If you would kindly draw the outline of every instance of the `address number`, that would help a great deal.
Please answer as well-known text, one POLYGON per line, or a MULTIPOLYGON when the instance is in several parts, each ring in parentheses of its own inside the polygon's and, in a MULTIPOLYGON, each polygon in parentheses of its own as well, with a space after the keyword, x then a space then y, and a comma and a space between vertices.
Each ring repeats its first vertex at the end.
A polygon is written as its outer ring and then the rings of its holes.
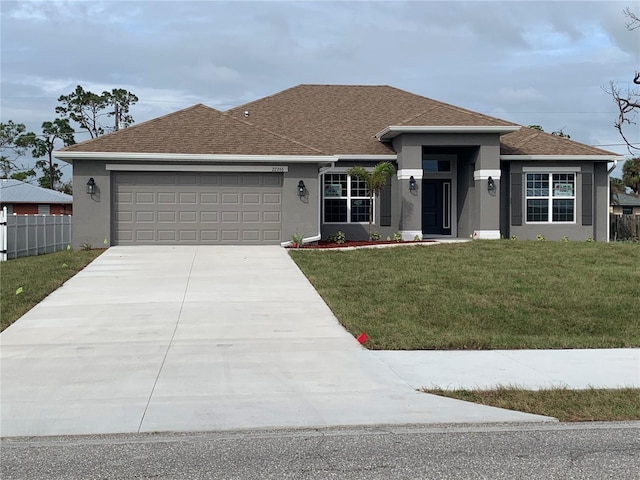
POLYGON ((285 168, 281 166, 279 167, 272 167, 272 172, 277 173, 281 173, 285 171, 285 168))

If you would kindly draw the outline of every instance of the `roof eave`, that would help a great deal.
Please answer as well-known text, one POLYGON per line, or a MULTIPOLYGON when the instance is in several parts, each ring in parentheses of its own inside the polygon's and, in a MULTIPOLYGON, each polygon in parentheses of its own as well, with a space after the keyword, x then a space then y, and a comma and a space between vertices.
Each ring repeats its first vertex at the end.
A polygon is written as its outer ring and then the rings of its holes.
POLYGON ((75 160, 85 160, 136 161, 178 161, 201 162, 222 161, 241 162, 281 162, 314 163, 330 161, 334 160, 336 156, 328 155, 254 155, 232 154, 198 154, 164 153, 115 152, 85 152, 63 151, 55 151, 54 156, 59 159, 71 163, 75 160))
POLYGON ((586 160, 597 161, 605 161, 610 162, 624 160, 625 156, 613 155, 590 155, 587 154, 583 155, 500 155, 500 160, 505 160, 524 161, 528 160, 543 161, 563 161, 561 160, 572 161, 586 160))
POLYGON ((404 133, 493 133, 502 134, 511 133, 520 130, 521 126, 517 125, 505 126, 392 126, 387 127, 374 136, 380 141, 388 141, 404 133))

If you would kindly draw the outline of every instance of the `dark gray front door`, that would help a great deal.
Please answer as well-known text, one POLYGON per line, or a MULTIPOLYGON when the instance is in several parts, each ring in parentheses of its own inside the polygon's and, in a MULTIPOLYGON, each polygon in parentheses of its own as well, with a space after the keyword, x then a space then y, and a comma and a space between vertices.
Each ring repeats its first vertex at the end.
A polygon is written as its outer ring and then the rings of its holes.
POLYGON ((428 235, 451 235, 451 180, 429 179, 423 179, 422 184, 422 233, 428 235))

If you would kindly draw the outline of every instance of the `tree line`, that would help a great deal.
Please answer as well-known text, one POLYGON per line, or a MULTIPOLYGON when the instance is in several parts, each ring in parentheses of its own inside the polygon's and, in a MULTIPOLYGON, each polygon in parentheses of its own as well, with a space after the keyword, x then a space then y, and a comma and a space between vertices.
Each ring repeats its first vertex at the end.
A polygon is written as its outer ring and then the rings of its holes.
POLYGON ((130 113, 130 107, 136 104, 139 98, 128 90, 118 88, 98 94, 89 91, 78 85, 75 90, 68 95, 61 95, 58 99, 59 104, 54 111, 60 116, 51 121, 44 121, 41 126, 41 133, 27 132, 24 124, 9 120, 5 123, 0 123, 0 171, 2 178, 11 178, 23 181, 30 181, 35 177, 40 187, 61 190, 66 193, 72 193, 71 181, 65 183, 61 181, 62 173, 57 162, 52 161, 54 149, 76 144, 72 122, 80 129, 88 132, 92 139, 128 126, 135 122, 130 113), (34 168, 29 168, 19 165, 18 160, 28 152, 36 159, 34 168))

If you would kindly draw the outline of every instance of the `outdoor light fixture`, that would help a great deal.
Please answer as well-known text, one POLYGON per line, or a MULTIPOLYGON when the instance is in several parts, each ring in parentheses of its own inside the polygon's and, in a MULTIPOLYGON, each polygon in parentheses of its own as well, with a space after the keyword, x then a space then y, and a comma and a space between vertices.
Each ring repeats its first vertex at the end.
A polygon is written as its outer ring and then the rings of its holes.
POLYGON ((415 176, 410 176, 409 183, 409 190, 411 191, 415 191, 416 189, 416 181, 414 177, 415 176))
POLYGON ((304 183, 303 180, 300 180, 298 184, 298 194, 300 197, 304 196, 305 192, 305 188, 306 188, 304 183))
POLYGON ((487 188, 488 186, 488 191, 494 191, 495 189, 495 183, 492 177, 490 175, 488 178, 488 183, 487 188))
POLYGON ((95 181, 93 177, 91 177, 88 181, 86 185, 87 186, 86 193, 90 195, 92 195, 95 193, 95 189, 96 185, 95 181))

